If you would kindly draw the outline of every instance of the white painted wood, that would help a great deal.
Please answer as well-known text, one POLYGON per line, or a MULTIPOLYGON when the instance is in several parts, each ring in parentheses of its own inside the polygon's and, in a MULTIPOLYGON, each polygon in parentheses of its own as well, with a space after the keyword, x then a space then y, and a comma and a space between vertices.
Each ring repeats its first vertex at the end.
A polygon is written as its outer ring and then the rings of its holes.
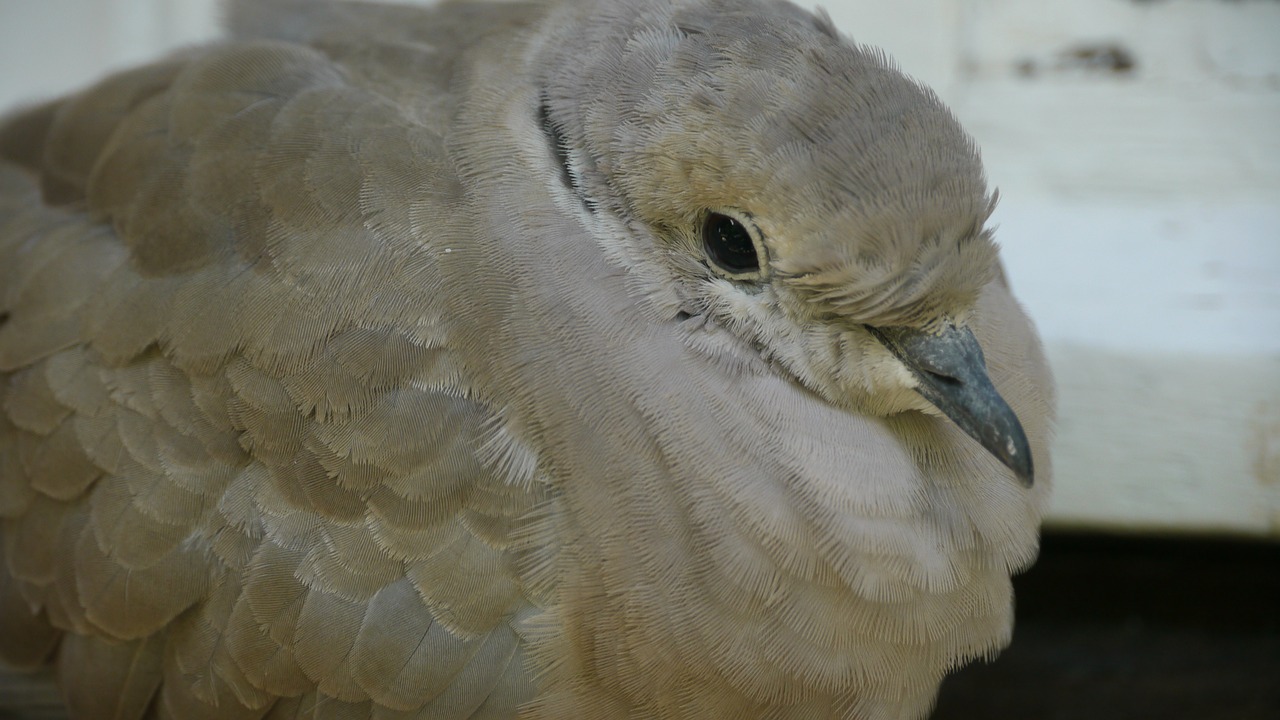
POLYGON ((1060 387, 1061 419, 1055 451, 1059 479, 1051 508, 1050 524, 1134 531, 1221 532, 1280 537, 1280 42, 1280 4, 1259 2, 1074 0, 974 0, 962 63, 965 76, 951 105, 982 145, 990 176, 1005 192, 996 220, 1015 288, 1042 330, 1060 387), (1083 61, 1089 53, 1120 53, 1132 68, 1083 61))
POLYGON ((1208 354, 1101 350, 1095 346, 1055 344, 1049 352, 1061 390, 1062 417, 1058 430, 1055 459, 1061 479, 1052 500, 1052 524, 1064 527, 1107 527, 1123 530, 1192 531, 1274 536, 1280 524, 1280 367, 1280 356, 1270 355, 1208 354))
MULTIPOLYGON (((905 70, 936 88, 982 145, 991 181, 1002 189, 998 234, 1017 292, 1041 328, 1058 379, 1062 410, 1055 452, 1058 482, 1049 520, 1053 525, 1142 531, 1225 532, 1280 537, 1280 40, 1280 3, 1257 0, 848 0, 824 2, 839 27, 856 40, 888 48, 905 70)), ((216 35, 217 0, 0 0, 0 107, 66 92, 104 73, 216 35)))
POLYGON ((989 175, 1004 197, 995 218, 1014 287, 1041 329, 1057 376, 1062 408, 1055 452, 1058 479, 1049 524, 1137 531, 1221 532, 1280 537, 1280 41, 1280 4, 1263 2, 1076 0, 970 0, 931 12, 922 1, 890 11, 873 2, 851 3, 836 16, 847 29, 861 16, 865 35, 890 47, 906 69, 935 86, 982 145, 989 175), (902 53, 894 43, 910 43, 916 30, 925 42, 956 49, 950 56, 902 53), (1108 69, 1108 52, 1132 61, 1131 69, 1108 69))
POLYGON ((0 0, 0 109, 45 99, 76 89, 108 73, 141 63, 174 48, 211 39, 217 36, 217 0, 0 0))

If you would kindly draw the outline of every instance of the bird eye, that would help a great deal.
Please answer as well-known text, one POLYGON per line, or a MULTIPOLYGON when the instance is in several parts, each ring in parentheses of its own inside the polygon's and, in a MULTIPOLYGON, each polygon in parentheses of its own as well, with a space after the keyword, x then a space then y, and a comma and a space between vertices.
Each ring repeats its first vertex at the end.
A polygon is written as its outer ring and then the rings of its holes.
POLYGON ((709 212, 704 220, 702 230, 702 240, 706 256, 719 268, 732 275, 739 275, 760 271, 760 264, 756 246, 748 229, 738 220, 725 214, 709 212))

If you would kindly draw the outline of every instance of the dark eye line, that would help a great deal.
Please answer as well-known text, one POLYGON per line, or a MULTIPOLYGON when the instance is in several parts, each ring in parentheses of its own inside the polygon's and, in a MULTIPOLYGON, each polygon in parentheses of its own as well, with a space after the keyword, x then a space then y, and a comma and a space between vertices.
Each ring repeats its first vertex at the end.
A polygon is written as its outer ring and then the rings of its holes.
POLYGON ((569 145, 560 128, 551 117, 547 100, 544 95, 539 105, 539 121, 548 143, 558 165, 562 184, 573 192, 588 211, 593 213, 593 205, 580 186, 575 180, 571 171, 568 153, 569 145))

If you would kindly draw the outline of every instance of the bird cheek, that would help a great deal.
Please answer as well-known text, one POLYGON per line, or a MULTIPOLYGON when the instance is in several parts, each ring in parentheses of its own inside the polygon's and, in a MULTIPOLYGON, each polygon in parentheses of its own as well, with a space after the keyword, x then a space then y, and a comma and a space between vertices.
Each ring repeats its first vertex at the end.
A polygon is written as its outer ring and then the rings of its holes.
POLYGON ((868 410, 878 415, 889 415, 913 410, 932 415, 940 415, 939 411, 915 391, 919 380, 881 343, 868 336, 858 344, 862 357, 851 359, 860 365, 865 385, 864 391, 868 399, 868 410))
POLYGON ((869 335, 858 343, 861 357, 857 359, 865 370, 869 385, 869 390, 873 392, 885 392, 904 389, 909 390, 916 388, 918 381, 905 365, 894 356, 884 345, 869 335))

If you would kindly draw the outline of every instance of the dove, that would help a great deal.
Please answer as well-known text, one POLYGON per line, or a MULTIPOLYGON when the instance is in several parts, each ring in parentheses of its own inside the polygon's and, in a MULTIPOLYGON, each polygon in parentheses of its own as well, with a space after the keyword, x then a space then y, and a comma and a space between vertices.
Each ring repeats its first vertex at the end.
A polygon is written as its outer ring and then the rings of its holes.
POLYGON ((1012 574, 1033 562, 1051 475, 1052 382, 1034 328, 1011 294, 989 223, 995 203, 975 144, 936 95, 899 71, 884 53, 843 37, 825 16, 769 0, 667 0, 444 4, 433 7, 245 0, 229 7, 230 37, 112 76, 77 94, 14 113, 0 127, 0 655, 15 667, 52 667, 71 718, 924 718, 947 671, 998 652, 1012 637, 1012 574))

